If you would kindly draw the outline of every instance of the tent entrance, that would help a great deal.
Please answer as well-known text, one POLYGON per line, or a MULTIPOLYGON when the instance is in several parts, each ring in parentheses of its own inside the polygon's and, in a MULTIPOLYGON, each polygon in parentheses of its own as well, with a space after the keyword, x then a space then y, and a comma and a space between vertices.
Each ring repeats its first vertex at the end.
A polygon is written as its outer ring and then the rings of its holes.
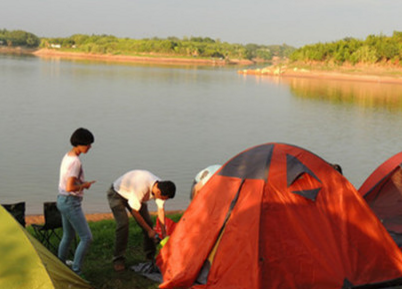
POLYGON ((241 189, 244 183, 244 178, 241 183, 235 196, 231 202, 229 209, 227 213, 223 224, 218 235, 218 237, 212 249, 204 263, 197 278, 195 283, 198 284, 206 284, 207 282, 209 273, 215 256, 221 240, 223 236, 227 223, 229 220, 233 210, 238 200, 241 189))

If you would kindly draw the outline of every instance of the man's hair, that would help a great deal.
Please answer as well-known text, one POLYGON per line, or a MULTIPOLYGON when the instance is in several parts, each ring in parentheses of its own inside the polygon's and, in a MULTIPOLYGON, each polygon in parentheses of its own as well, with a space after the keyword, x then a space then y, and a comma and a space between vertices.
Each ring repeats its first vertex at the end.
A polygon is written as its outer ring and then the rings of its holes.
POLYGON ((176 190, 176 188, 175 184, 171 181, 159 181, 158 184, 158 188, 160 189, 161 193, 162 196, 166 196, 171 199, 174 198, 176 190))
POLYGON ((75 147, 79 145, 89 145, 93 143, 94 141, 94 137, 92 133, 88 130, 84 128, 78 128, 71 136, 70 141, 71 145, 75 147))
POLYGON ((342 169, 340 165, 338 164, 331 164, 331 166, 341 174, 343 175, 342 169))

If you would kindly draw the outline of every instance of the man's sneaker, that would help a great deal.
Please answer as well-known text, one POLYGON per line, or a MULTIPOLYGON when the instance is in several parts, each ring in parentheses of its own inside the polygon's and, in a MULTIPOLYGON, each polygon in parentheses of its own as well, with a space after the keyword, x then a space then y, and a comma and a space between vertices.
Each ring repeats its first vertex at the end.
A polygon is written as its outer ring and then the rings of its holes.
POLYGON ((116 272, 120 272, 125 270, 125 265, 121 263, 117 263, 113 265, 114 269, 116 272))

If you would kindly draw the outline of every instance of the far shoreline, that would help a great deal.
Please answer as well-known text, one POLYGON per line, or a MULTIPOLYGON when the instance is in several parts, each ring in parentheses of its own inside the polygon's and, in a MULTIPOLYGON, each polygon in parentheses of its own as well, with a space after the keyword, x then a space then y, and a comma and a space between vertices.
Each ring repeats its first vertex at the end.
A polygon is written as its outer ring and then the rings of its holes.
POLYGON ((229 60, 219 59, 193 58, 175 57, 171 57, 164 55, 159 55, 145 54, 141 56, 123 55, 101 54, 62 51, 55 49, 44 48, 36 49, 32 49, 20 47, 0 47, 0 53, 7 54, 27 55, 31 55, 43 58, 53 58, 74 59, 97 60, 112 62, 124 62, 128 63, 132 62, 139 63, 148 63, 171 64, 180 64, 203 65, 219 66, 234 65, 242 65, 244 66, 256 64, 254 61, 233 59, 229 60))
POLYGON ((319 66, 316 67, 312 66, 308 69, 302 68, 298 68, 297 65, 290 66, 282 65, 276 65, 260 69, 250 69, 238 70, 238 74, 281 78, 308 78, 328 80, 355 81, 377 83, 398 84, 402 84, 402 69, 383 67, 379 66, 375 67, 366 67, 362 68, 357 66, 355 71, 351 71, 351 67, 340 67, 331 71, 319 69, 319 66))
MULTIPOLYGON (((249 75, 264 77, 287 78, 308 78, 328 80, 355 81, 377 83, 398 84, 402 84, 402 68, 393 68, 378 66, 369 66, 362 68, 358 66, 353 70, 349 67, 340 67, 330 70, 320 69, 320 65, 315 66, 313 65, 309 68, 299 68, 295 65, 289 66, 285 64, 277 64, 260 69, 249 69, 237 70, 238 74, 249 75)), ((149 63, 171 65, 197 65, 220 66, 237 65, 246 67, 251 65, 262 64, 247 60, 238 60, 234 59, 229 61, 216 59, 178 58, 159 55, 154 55, 150 54, 142 56, 119 55, 103 54, 96 54, 77 52, 69 52, 46 48, 36 49, 32 49, 20 47, 11 47, 0 46, 0 54, 30 55, 43 58, 76 59, 126 63, 149 63)))

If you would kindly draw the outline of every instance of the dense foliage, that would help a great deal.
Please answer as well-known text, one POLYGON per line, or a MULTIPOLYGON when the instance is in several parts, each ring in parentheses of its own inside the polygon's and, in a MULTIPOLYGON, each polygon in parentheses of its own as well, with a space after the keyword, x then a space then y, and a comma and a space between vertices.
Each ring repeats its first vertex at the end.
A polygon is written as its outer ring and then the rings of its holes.
POLYGON ((176 37, 143 39, 120 38, 110 35, 92 35, 76 34, 66 38, 40 38, 33 34, 22 30, 9 31, 5 29, 0 29, 0 46, 14 47, 21 46, 31 48, 41 47, 46 48, 58 48, 64 50, 73 50, 78 52, 119 55, 160 55, 172 57, 190 57, 223 59, 227 60, 234 59, 262 60, 267 61, 271 60, 275 57, 288 58, 292 61, 333 63, 341 65, 347 63, 354 65, 358 63, 369 64, 400 64, 402 59, 402 32, 394 31, 393 36, 377 35, 370 35, 364 40, 352 38, 345 38, 338 41, 327 43, 318 43, 304 46, 298 49, 287 45, 232 44, 207 37, 185 37, 181 39, 176 37))
POLYGON ((388 37, 384 35, 374 36, 376 35, 370 35, 364 40, 360 40, 353 38, 347 38, 335 42, 327 43, 319 43, 305 46, 298 49, 292 53, 290 57, 291 61, 316 62, 323 62, 339 64, 349 63, 354 65, 358 63, 371 64, 384 63, 395 64, 399 64, 402 57, 402 32, 395 31, 391 37, 388 37))
POLYGON ((0 45, 6 45, 9 47, 23 46, 31 48, 35 48, 39 46, 41 41, 40 38, 35 35, 31 33, 20 30, 9 31, 5 29, 0 30, 0 45))
POLYGON ((55 48, 64 50, 68 50, 72 49, 78 52, 119 55, 133 55, 150 54, 163 55, 173 57, 191 57, 225 59, 256 59, 268 61, 275 57, 286 58, 296 49, 285 44, 284 45, 232 44, 212 39, 208 37, 193 37, 180 39, 176 37, 170 37, 163 39, 155 37, 150 39, 140 39, 120 38, 110 35, 92 35, 76 34, 66 38, 40 38, 31 33, 20 30, 9 31, 4 29, 0 31, 0 46, 15 47, 21 46, 31 48, 55 48))
POLYGON ((180 39, 176 37, 169 37, 166 39, 155 38, 149 39, 141 39, 119 38, 109 35, 90 35, 77 34, 66 38, 43 38, 41 47, 51 47, 59 44, 61 49, 68 49, 72 48, 76 51, 89 53, 123 55, 144 54, 156 54, 177 57, 195 57, 225 59, 256 59, 271 60, 274 56, 283 57, 289 56, 296 48, 285 45, 281 46, 277 45, 272 46, 252 44, 243 45, 239 44, 231 44, 218 40, 214 40, 208 37, 193 37, 180 39))

